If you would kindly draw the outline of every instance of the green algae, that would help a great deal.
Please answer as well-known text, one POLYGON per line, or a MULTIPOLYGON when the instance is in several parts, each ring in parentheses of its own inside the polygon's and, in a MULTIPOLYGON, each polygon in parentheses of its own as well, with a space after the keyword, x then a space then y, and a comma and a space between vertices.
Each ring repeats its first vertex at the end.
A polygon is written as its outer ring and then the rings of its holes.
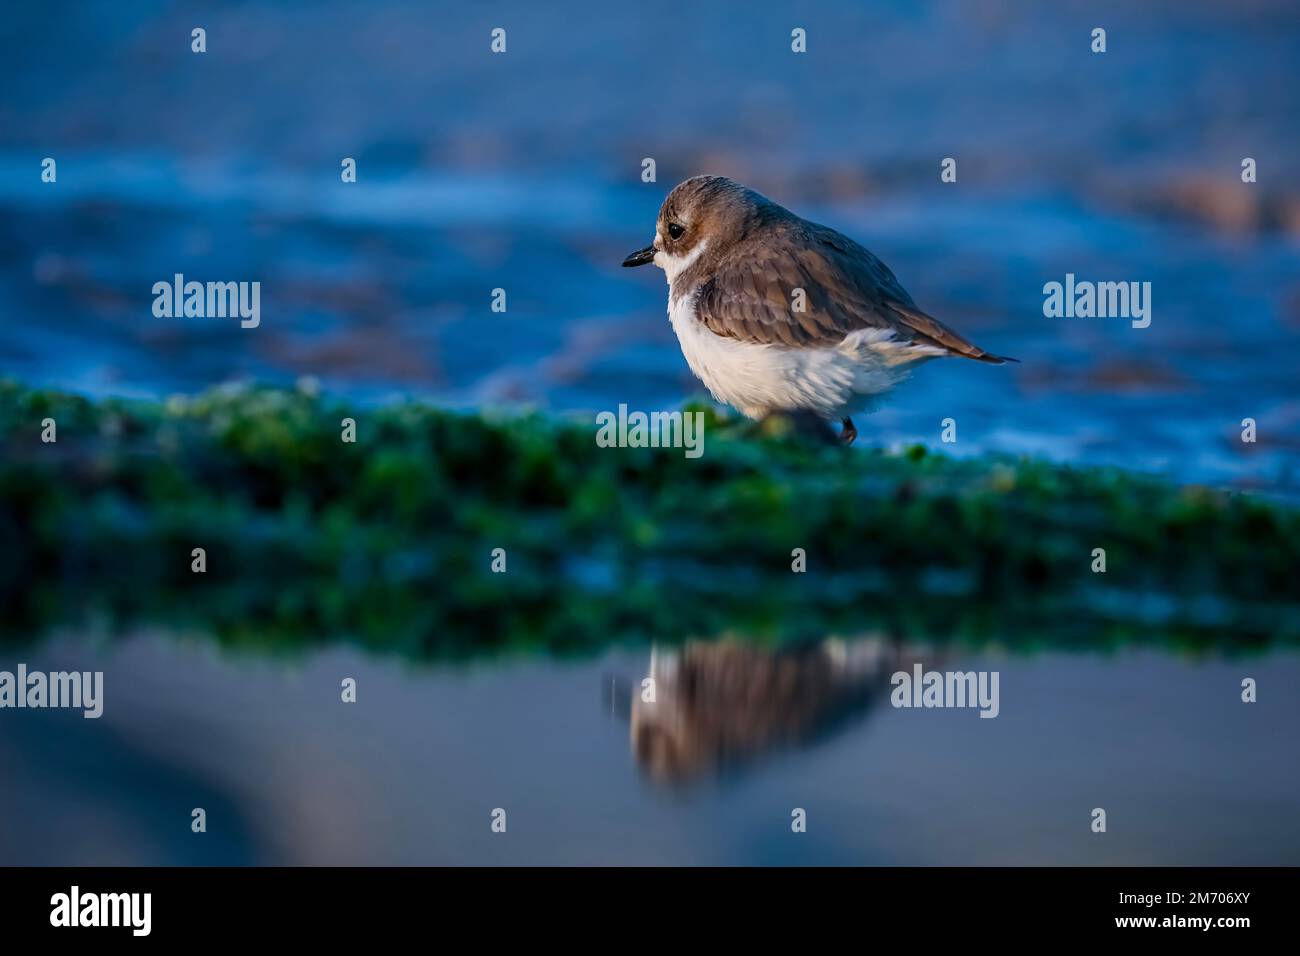
POLYGON ((741 633, 754 640, 780 641, 878 629, 910 637, 1029 648, 1064 645, 1103 648, 1143 642, 1244 649, 1299 636, 1300 510, 1283 502, 1203 488, 1180 487, 1156 477, 1002 456, 956 459, 917 447, 899 453, 808 444, 780 428, 757 428, 705 408, 705 454, 690 460, 678 449, 598 448, 592 420, 459 413, 413 403, 360 408, 306 391, 232 387, 163 402, 88 399, 0 382, 0 582, 8 640, 29 638, 94 617, 113 630, 145 624, 203 631, 230 645, 276 651, 340 639, 415 657, 462 657, 515 649, 583 653, 617 642, 741 633), (207 572, 191 572, 191 551, 206 549, 207 572), (506 550, 507 574, 490 571, 495 548, 506 550), (40 440, 45 418, 57 421, 58 442, 40 440), (356 420, 356 443, 340 440, 345 417, 356 420), (1106 549, 1106 573, 1091 571, 1096 547, 1106 549), (807 572, 790 570, 795 548, 806 553, 807 572))

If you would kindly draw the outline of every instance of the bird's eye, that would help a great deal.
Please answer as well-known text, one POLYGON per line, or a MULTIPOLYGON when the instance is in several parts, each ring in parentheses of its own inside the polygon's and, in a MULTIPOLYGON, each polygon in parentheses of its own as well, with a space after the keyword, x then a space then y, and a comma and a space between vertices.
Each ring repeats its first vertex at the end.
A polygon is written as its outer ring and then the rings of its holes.
POLYGON ((681 225, 677 223, 670 223, 668 227, 668 231, 671 239, 676 240, 681 238, 685 231, 685 228, 681 225))

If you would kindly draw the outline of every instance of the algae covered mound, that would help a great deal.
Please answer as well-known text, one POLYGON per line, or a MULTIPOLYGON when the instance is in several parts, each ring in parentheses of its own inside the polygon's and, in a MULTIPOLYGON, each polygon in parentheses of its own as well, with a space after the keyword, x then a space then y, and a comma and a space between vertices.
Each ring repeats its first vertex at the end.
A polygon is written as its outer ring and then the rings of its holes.
POLYGON ((291 645, 343 638, 420 655, 469 654, 504 646, 588 649, 619 640, 737 632, 783 637, 880 626, 921 634, 1035 642, 1046 627, 1054 640, 1143 640, 1142 629, 1177 627, 1202 642, 1246 642, 1295 637, 1300 510, 1286 504, 1123 473, 998 456, 956 459, 915 448, 903 453, 826 447, 696 409, 705 416, 704 453, 691 459, 676 448, 599 448, 592 419, 462 414, 421 405, 351 406, 309 390, 226 388, 164 402, 98 400, 0 383, 0 576, 10 637, 29 637, 88 613, 117 624, 140 621, 201 628, 231 642, 291 645), (205 571, 192 570, 196 548, 203 548, 205 571))

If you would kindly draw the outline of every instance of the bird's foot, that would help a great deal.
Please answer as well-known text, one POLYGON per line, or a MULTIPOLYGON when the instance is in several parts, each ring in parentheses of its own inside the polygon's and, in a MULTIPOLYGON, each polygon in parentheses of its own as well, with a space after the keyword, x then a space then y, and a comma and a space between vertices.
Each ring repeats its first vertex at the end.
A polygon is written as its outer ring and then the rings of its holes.
POLYGON ((788 419, 795 433, 801 437, 822 443, 834 445, 839 440, 829 422, 819 414, 807 409, 798 409, 785 412, 779 414, 788 419))
POLYGON ((751 433, 775 437, 792 437, 796 439, 828 445, 838 445, 844 440, 842 434, 837 434, 829 421, 815 412, 805 409, 795 409, 769 412, 753 424, 751 433))

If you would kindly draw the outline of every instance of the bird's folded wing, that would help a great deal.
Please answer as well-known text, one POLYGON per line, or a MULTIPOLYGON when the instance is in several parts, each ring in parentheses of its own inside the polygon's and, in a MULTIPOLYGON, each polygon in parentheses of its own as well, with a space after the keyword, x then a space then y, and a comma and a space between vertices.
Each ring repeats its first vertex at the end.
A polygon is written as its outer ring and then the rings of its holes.
POLYGON ((869 251, 833 230, 809 224, 807 228, 793 228, 767 241, 744 243, 718 264, 713 274, 700 288, 694 303, 697 319, 715 334, 749 343, 794 346, 835 346, 852 332, 869 329, 889 330, 897 341, 936 348, 983 361, 1000 361, 917 308, 889 269, 869 251))

